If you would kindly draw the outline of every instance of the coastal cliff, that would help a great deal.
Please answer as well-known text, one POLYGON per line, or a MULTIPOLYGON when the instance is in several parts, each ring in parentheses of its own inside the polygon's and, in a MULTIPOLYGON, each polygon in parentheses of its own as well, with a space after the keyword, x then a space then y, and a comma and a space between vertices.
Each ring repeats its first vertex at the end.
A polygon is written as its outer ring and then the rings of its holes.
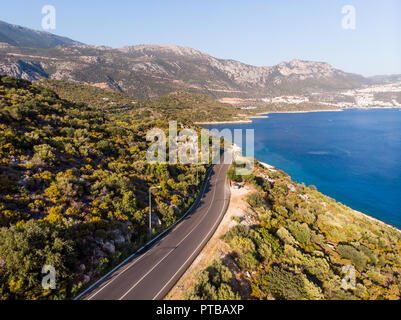
POLYGON ((229 173, 233 186, 235 207, 230 207, 227 213, 231 221, 219 237, 215 239, 214 247, 201 256, 200 264, 202 268, 192 267, 192 280, 189 276, 178 283, 179 288, 172 291, 167 298, 212 299, 325 299, 336 300, 371 299, 400 299, 401 283, 401 231, 395 228, 352 209, 318 192, 315 187, 296 183, 284 172, 259 163, 255 168, 253 174, 244 177, 236 176, 232 169, 229 173))

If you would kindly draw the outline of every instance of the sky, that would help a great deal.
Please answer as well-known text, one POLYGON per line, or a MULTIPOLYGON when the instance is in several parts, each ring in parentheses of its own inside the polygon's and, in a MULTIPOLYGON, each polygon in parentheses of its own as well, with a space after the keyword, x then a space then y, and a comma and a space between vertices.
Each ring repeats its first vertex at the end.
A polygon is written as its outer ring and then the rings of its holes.
POLYGON ((327 62, 339 69, 368 76, 383 74, 401 74, 401 0, 395 0, 245 0, 115 0, 111 1, 99 0, 16 0, 10 1, 0 0, 0 20, 42 31, 42 6, 53 5, 56 10, 56 29, 47 31, 93 45, 104 45, 116 48, 128 45, 145 44, 166 44, 188 46, 205 52, 217 58, 232 59, 256 66, 271 66, 281 62, 296 59, 327 62), (355 29, 343 29, 343 19, 352 17, 348 13, 342 13, 342 8, 350 4, 355 10, 355 29))

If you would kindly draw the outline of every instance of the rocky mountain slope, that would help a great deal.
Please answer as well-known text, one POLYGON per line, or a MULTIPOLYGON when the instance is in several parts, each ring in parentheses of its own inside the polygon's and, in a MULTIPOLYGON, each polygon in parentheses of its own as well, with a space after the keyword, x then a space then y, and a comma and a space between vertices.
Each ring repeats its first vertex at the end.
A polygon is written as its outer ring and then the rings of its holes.
POLYGON ((151 98, 167 94, 177 90, 185 90, 206 94, 214 98, 259 98, 289 94, 300 94, 357 88, 372 81, 361 76, 341 71, 324 62, 314 62, 294 60, 269 67, 256 67, 232 60, 218 59, 200 51, 186 47, 163 45, 144 45, 130 46, 117 49, 85 45, 66 39, 16 26, 6 25, 2 23, 0 30, 0 39, 3 43, 0 47, 0 72, 9 75, 29 80, 37 80, 43 78, 72 81, 117 90, 138 98, 151 98))
POLYGON ((80 43, 65 37, 61 37, 47 32, 39 31, 34 30, 23 27, 16 25, 9 24, 3 21, 0 21, 0 42, 15 46, 25 47, 40 48, 51 48, 59 45, 66 46, 79 45, 80 43))

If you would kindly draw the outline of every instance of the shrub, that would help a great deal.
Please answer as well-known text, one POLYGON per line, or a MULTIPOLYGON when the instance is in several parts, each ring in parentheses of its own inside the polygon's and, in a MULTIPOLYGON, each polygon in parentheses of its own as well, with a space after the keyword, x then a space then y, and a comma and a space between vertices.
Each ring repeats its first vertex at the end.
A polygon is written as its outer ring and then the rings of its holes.
POLYGON ((56 163, 57 159, 55 155, 55 149, 49 145, 47 144, 41 144, 43 145, 38 145, 34 146, 34 152, 33 160, 39 162, 39 164, 43 163, 45 164, 52 165, 56 163))
POLYGON ((267 261, 272 257, 273 253, 271 248, 270 245, 264 243, 259 246, 258 245, 257 251, 261 261, 263 261, 261 262, 267 261))
POLYGON ((229 285, 225 283, 223 283, 219 288, 217 294, 217 299, 220 300, 240 300, 240 295, 239 297, 238 293, 234 293, 229 285))
POLYGON ((0 228, 0 255, 5 262, 8 272, 5 280, 0 283, 3 292, 7 292, 8 298, 23 299, 40 299, 49 294, 46 298, 64 297, 69 288, 68 284, 72 279, 74 268, 75 251, 73 242, 66 239, 64 228, 54 226, 48 223, 30 220, 28 222, 7 228, 0 228), (50 292, 44 291, 41 285, 41 281, 42 275, 41 270, 44 265, 52 265, 57 271, 57 290, 50 292), (7 288, 7 284, 12 282, 17 284, 13 291, 7 288))
POLYGON ((286 244, 294 244, 296 242, 294 238, 286 228, 282 227, 277 231, 277 236, 286 244))
POLYGON ((297 274, 279 267, 275 266, 263 277, 262 286, 263 291, 267 291, 274 295, 276 298, 290 300, 316 300, 323 299, 323 295, 320 289, 308 280, 304 274, 297 274))
POLYGON ((232 277, 232 275, 228 268, 222 264, 221 260, 214 260, 210 266, 206 269, 199 272, 195 277, 196 284, 189 292, 185 294, 186 298, 192 300, 239 300, 240 298, 238 294, 233 292, 228 282, 232 277))
POLYGON ((289 229, 292 234, 295 238, 295 239, 301 243, 309 243, 310 241, 311 233, 309 228, 307 224, 305 223, 301 224, 298 222, 294 222, 296 223, 292 223, 289 225, 289 229))
POLYGON ((240 236, 235 236, 229 243, 229 244, 232 249, 240 254, 242 254, 250 252, 255 252, 255 245, 253 241, 251 239, 242 237, 240 236))
POLYGON ((258 261, 252 252, 247 252, 239 257, 236 261, 241 270, 246 270, 253 269, 258 265, 258 261))
POLYGON ((365 268, 368 259, 363 253, 359 251, 354 247, 350 245, 342 244, 340 244, 337 249, 337 252, 344 258, 351 260, 357 267, 361 268, 365 268))
POLYGON ((273 254, 277 256, 279 256, 282 252, 282 247, 279 240, 276 237, 269 233, 268 229, 262 227, 257 229, 258 233, 260 234, 262 239, 262 243, 268 244, 271 249, 273 254))
POLYGON ((253 193, 248 196, 247 201, 250 206, 256 209, 259 208, 266 206, 266 203, 263 197, 258 193, 253 193))
POLYGON ((226 283, 231 279, 232 275, 231 271, 226 266, 222 264, 221 260, 215 259, 212 263, 206 270, 208 273, 210 282, 217 287, 224 283, 226 283))
POLYGON ((215 287, 210 283, 209 282, 209 275, 207 271, 203 270, 196 275, 195 278, 196 283, 193 289, 187 294, 186 298, 190 300, 217 300, 217 292, 215 287))
POLYGON ((237 168, 234 167, 230 168, 227 172, 227 176, 229 180, 236 182, 241 182, 242 180, 241 176, 236 174, 236 169, 237 168))
POLYGON ((108 156, 111 156, 115 154, 116 153, 116 149, 113 143, 109 141, 105 140, 102 140, 97 143, 97 149, 98 149, 104 154, 108 156))
POLYGON ((238 236, 243 237, 247 237, 249 233, 249 227, 241 224, 235 226, 228 231, 224 237, 224 240, 229 243, 234 237, 238 236))

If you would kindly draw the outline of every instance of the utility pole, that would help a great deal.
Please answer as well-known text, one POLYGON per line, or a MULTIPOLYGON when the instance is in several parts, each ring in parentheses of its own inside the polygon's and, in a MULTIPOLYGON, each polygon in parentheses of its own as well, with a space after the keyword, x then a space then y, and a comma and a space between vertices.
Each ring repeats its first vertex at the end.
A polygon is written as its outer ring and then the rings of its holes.
POLYGON ((154 187, 150 187, 149 190, 149 240, 153 239, 152 238, 152 220, 151 222, 152 214, 151 197, 151 190, 154 189, 159 189, 162 187, 160 186, 156 186, 154 187))

